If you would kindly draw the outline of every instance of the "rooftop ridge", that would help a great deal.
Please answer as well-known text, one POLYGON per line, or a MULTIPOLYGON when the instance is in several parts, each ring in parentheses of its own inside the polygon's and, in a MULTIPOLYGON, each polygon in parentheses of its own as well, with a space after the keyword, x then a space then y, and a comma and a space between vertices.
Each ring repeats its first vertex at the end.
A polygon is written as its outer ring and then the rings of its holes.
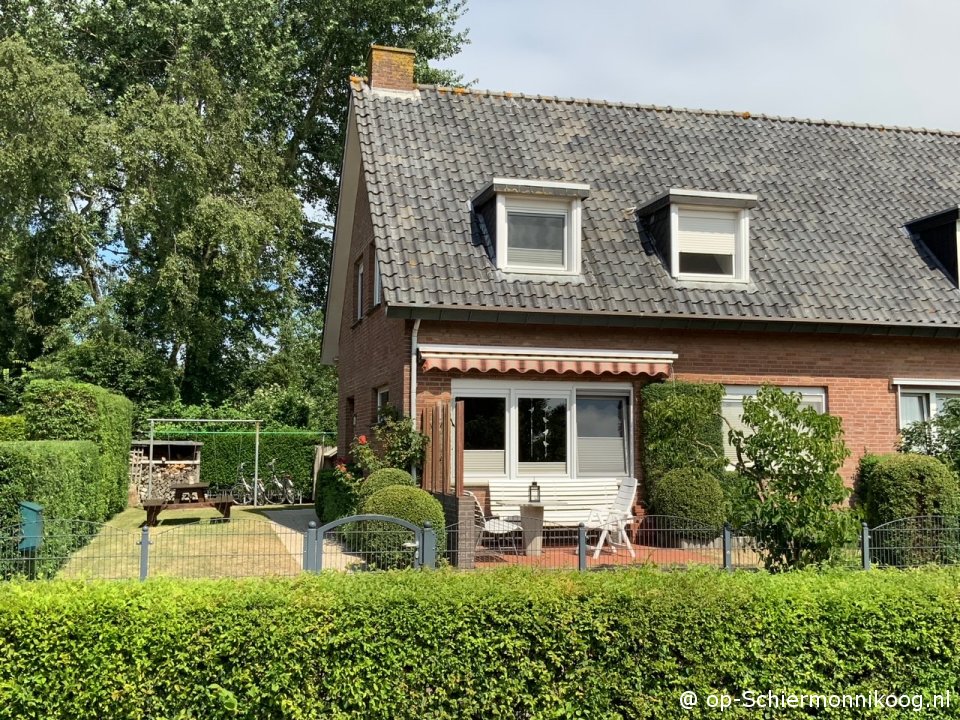
MULTIPOLYGON (((439 94, 470 95, 566 104, 609 107, 669 113, 678 113, 705 116, 735 117, 746 120, 750 119, 784 123, 870 130, 885 132, 895 132, 948 137, 960 137, 960 131, 869 123, 775 115, 742 111, 680 107, 586 98, 579 98, 454 87, 429 84, 416 84, 417 89, 424 91, 432 91, 439 94)), ((370 90, 366 79, 353 76, 351 82, 356 90, 370 90)))

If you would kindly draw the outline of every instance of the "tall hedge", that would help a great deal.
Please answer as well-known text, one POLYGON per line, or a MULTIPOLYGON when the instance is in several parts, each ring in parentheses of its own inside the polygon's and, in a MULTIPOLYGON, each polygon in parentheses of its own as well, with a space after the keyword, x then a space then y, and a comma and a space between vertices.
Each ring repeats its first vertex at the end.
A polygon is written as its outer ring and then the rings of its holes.
POLYGON ((51 519, 74 519, 96 521, 105 520, 113 487, 105 484, 100 469, 98 448, 90 441, 22 441, 18 442, 0 442, 0 528, 7 528, 18 522, 18 503, 25 500, 40 503, 44 508, 44 517, 51 519))
POLYGON ((94 385, 69 381, 36 380, 28 384, 23 397, 23 408, 28 440, 90 440, 97 445, 100 455, 99 465, 105 484, 111 488, 108 501, 108 511, 114 514, 126 506, 129 481, 129 456, 131 443, 134 405, 127 399, 94 385))
MULTIPOLYGON (((255 454, 255 438, 252 431, 237 430, 224 434, 175 433, 158 435, 163 438, 179 438, 196 440, 203 443, 201 450, 200 479, 214 488, 230 489, 237 483, 239 465, 245 462, 245 473, 248 481, 252 480, 255 454)), ((261 477, 268 478, 270 472, 268 463, 275 458, 277 476, 290 475, 297 489, 303 492, 307 500, 312 489, 312 473, 314 461, 315 446, 321 444, 321 436, 295 431, 290 434, 272 434, 285 430, 272 430, 261 433, 259 459, 261 477)))
POLYGON ((643 460, 645 486, 649 489, 659 478, 676 469, 694 468, 704 470, 719 478, 726 465, 723 452, 723 424, 720 411, 725 388, 721 385, 670 381, 645 386, 642 392, 643 460))
POLYGON ((863 506, 868 524, 872 527, 896 520, 918 516, 935 515, 960 515, 960 483, 955 473, 942 462, 933 457, 915 454, 868 455, 861 458, 856 481, 856 490, 859 503, 863 506))
POLYGON ((7 584, 0 589, 0 717, 81 720, 99 718, 204 718, 208 720, 279 718, 329 718, 375 720, 487 718, 888 718, 955 717, 956 681, 960 674, 960 575, 949 571, 813 574, 630 571, 586 574, 509 571, 476 573, 408 572, 346 576, 334 573, 294 580, 7 584), (773 693, 907 694, 906 708, 758 708, 741 701, 722 713, 708 706, 710 694, 773 693), (922 694, 927 702, 950 690, 951 708, 914 712, 910 697, 922 694), (698 706, 688 712, 679 706, 682 692, 696 692, 698 706))
POLYGON ((0 416, 0 442, 15 441, 26 440, 26 426, 23 416, 17 415, 11 415, 9 416, 0 416))

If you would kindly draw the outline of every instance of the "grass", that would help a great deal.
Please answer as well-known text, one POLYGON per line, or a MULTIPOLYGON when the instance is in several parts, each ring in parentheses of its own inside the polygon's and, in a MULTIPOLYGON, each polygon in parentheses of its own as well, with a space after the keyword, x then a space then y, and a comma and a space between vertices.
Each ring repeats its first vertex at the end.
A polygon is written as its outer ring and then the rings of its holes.
MULTIPOLYGON (((234 508, 229 521, 225 522, 213 508, 161 513, 159 526, 149 529, 149 577, 237 577, 295 575, 301 572, 303 540, 299 533, 271 522, 262 513, 263 508, 234 508)), ((130 508, 113 517, 88 544, 74 553, 58 574, 59 578, 139 578, 141 529, 146 519, 146 511, 130 508)), ((266 509, 283 510, 279 507, 266 509)))

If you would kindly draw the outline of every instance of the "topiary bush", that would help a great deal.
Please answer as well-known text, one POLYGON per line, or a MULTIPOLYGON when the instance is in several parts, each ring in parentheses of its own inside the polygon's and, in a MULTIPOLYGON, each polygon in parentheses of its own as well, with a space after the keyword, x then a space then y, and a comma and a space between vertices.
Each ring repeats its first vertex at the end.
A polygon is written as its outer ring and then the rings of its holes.
POLYGON ((722 385, 676 381, 646 385, 642 392, 643 461, 645 484, 648 490, 656 484, 657 480, 672 470, 682 468, 700 468, 718 477, 726 465, 723 449, 723 425, 721 410, 724 389, 722 385))
MULTIPOLYGON (((381 489, 366 499, 360 507, 360 514, 376 514, 399 518, 421 527, 427 522, 431 522, 436 534, 436 557, 441 557, 446 547, 445 518, 442 506, 438 500, 420 488, 397 485, 381 489)), ((344 532, 354 540, 351 544, 365 554, 368 564, 381 568, 392 568, 408 566, 411 561, 411 554, 401 546, 413 539, 409 533, 398 526, 384 521, 366 521, 352 524, 344 532)))
POLYGON ((373 472, 360 483, 358 491, 358 497, 360 504, 364 503, 368 498, 383 488, 394 486, 407 486, 414 487, 416 484, 412 476, 407 471, 396 468, 383 468, 373 472))
POLYGON ((107 513, 112 514, 126 508, 129 479, 129 457, 131 444, 134 407, 129 400, 97 386, 69 381, 49 380, 35 380, 29 383, 23 397, 23 408, 28 440, 90 440, 98 446, 100 457, 99 467, 106 485, 111 488, 107 503, 107 513))
POLYGON ((960 513, 960 483, 955 473, 942 462, 933 457, 915 454, 890 454, 886 455, 865 455, 860 461, 856 481, 856 489, 859 502, 864 510, 867 524, 873 527, 896 520, 918 516, 935 515, 955 515, 960 513))
POLYGON ((26 426, 23 416, 17 415, 11 415, 9 416, 0 416, 0 442, 15 441, 19 441, 26 440, 26 426))
POLYGON ((678 526, 681 537, 692 540, 710 540, 719 535, 726 518, 726 501, 719 481, 715 476, 704 470, 697 468, 681 468, 670 471, 655 480, 650 492, 650 509, 653 514, 672 516, 688 519, 718 531, 706 537, 702 529, 690 527, 690 532, 682 532, 685 528, 678 526))
POLYGON ((339 518, 355 514, 358 506, 358 497, 355 484, 351 481, 349 475, 332 469, 320 471, 317 484, 317 496, 315 502, 316 513, 321 525, 339 518))

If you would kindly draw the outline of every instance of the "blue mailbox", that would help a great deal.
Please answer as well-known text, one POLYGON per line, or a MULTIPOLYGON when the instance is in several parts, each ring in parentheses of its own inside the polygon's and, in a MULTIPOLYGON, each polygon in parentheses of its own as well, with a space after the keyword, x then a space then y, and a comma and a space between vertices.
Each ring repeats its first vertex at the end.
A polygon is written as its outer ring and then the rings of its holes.
POLYGON ((20 514, 20 533, 22 538, 18 545, 19 551, 34 551, 39 549, 42 540, 43 530, 43 507, 36 503, 21 500, 19 504, 20 514))

